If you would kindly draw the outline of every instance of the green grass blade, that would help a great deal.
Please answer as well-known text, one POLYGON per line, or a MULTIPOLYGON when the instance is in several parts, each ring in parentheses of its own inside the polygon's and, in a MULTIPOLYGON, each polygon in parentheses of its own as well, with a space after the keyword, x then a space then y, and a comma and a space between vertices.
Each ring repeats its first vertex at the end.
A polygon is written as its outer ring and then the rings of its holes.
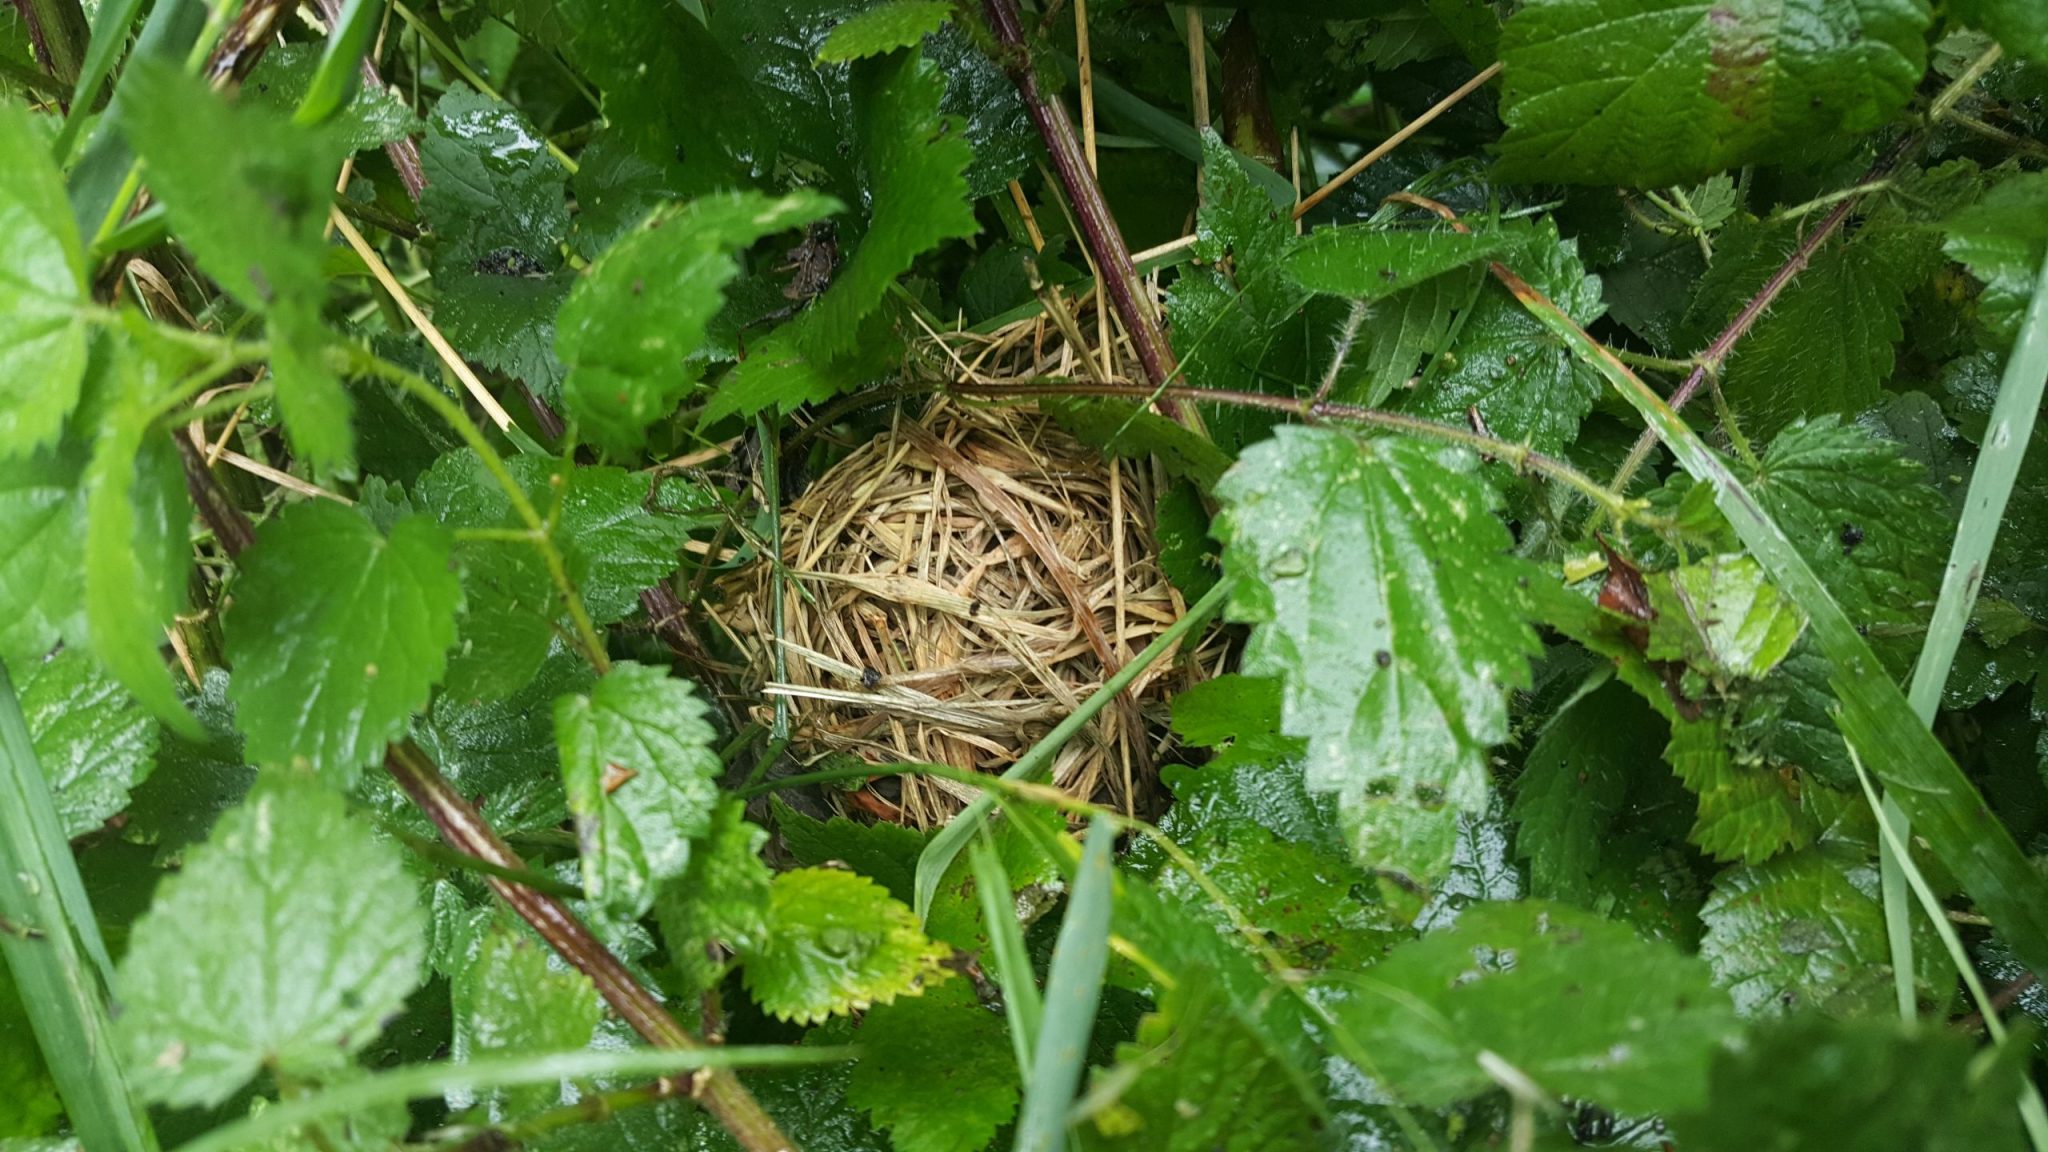
POLYGON ((1014 1145, 1015 1152, 1055 1152, 1064 1146, 1070 1113, 1081 1079, 1107 967, 1113 894, 1113 872, 1110 856, 1116 830, 1112 821, 1100 814, 1093 819, 1055 947, 1048 976, 1044 1014, 1023 1099, 1014 1145))
MULTIPOLYGON (((1221 608, 1231 583, 1225 578, 1194 604, 1181 619, 1165 630, 1002 774, 1003 780, 1032 781, 1049 768, 1060 749, 1148 667, 1221 608)), ((996 805, 995 795, 984 793, 941 830, 920 854, 914 876, 914 907, 921 923, 928 914, 932 898, 947 870, 996 805)))
POLYGON ((300 124, 319 124, 337 112, 354 92, 360 73, 361 61, 369 50, 379 26, 381 0, 347 0, 330 34, 316 72, 294 116, 300 124))
POLYGON ((2048 880, 2036 871, 1966 777, 1919 718, 1858 631, 1802 557, 1744 485, 1678 415, 1624 365, 1541 294, 1498 265, 1495 272, 1536 319, 1564 341, 1638 411, 1689 474, 1712 487, 1717 504, 1747 548, 1779 587, 1807 613, 1816 641, 1833 666, 1831 686, 1841 705, 1836 722, 1935 852, 2005 936, 2019 958, 2037 974, 2048 973, 2048 880))
POLYGON ((970 853, 978 894, 989 933, 997 980, 1003 994, 1005 1010, 1020 1076, 1030 1075, 1043 1012, 1042 998, 1016 914, 1014 891, 999 854, 985 833, 973 842, 970 853))
POLYGON ((439 1097, 453 1088, 479 1092, 491 1089, 605 1077, 614 1078, 656 1077, 700 1068, 779 1067, 837 1062, 854 1057, 856 1049, 845 1047, 743 1046, 707 1047, 687 1049, 586 1050, 455 1063, 441 1062, 411 1065, 341 1084, 315 1094, 279 1103, 179 1146, 178 1152, 225 1152, 274 1140, 306 1125, 412 1100, 439 1097))
POLYGON ((141 0, 105 0, 95 13, 90 40, 71 100, 71 105, 53 145, 53 154, 60 169, 67 163, 84 121, 89 114, 141 8, 141 0))
POLYGON ((0 915, 7 920, 0 944, 48 1067, 77 1135, 92 1152, 151 1152, 157 1145, 144 1109, 129 1091, 114 1049, 103 995, 111 968, 45 777, 39 767, 8 672, 0 665, 0 915))

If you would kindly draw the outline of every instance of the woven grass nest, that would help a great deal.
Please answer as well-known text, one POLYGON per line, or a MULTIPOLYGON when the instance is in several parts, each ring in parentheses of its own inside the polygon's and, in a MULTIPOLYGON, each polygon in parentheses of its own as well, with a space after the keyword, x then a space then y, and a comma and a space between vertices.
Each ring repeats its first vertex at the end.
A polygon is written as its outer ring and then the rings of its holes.
MULTIPOLYGON (((784 681, 773 676, 772 565, 756 562, 727 579, 718 619, 751 660, 751 675, 764 697, 785 696, 793 705, 792 749, 804 760, 846 752, 878 766, 921 761, 992 773, 1006 768, 1185 611, 1186 605, 1158 566, 1153 514, 1156 478, 1145 463, 1104 458, 1028 407, 975 407, 942 397, 919 417, 899 411, 888 430, 832 467, 782 512, 784 681)), ((1221 670, 1222 645, 1212 641, 1188 657, 1173 652, 1154 663, 1055 758, 1052 780, 1071 794, 1137 813, 1154 808, 1157 757, 1166 749, 1165 701, 1173 690, 1221 670)), ((861 806, 918 828, 945 822, 975 793, 955 780, 903 775, 898 810, 870 795, 861 806)))

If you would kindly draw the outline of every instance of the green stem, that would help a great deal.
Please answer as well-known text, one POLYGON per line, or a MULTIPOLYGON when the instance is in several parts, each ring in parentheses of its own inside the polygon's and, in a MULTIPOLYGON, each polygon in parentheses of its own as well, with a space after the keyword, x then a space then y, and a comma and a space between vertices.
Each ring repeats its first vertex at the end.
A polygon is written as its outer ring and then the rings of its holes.
POLYGON ((581 900, 586 896, 581 888, 527 868, 514 868, 459 851, 440 841, 416 835, 380 819, 381 827, 416 855, 431 863, 478 875, 511 882, 560 899, 581 900))
POLYGON ((36 55, 54 80, 67 92, 73 89, 81 72, 91 33, 80 0, 15 0, 15 5, 23 20, 36 55))

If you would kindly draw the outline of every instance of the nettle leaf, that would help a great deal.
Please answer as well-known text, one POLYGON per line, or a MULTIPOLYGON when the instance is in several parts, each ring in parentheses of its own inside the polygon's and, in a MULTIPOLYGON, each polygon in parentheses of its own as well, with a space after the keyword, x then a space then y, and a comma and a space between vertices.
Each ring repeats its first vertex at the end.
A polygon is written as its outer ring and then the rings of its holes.
POLYGON ((1668 1118, 1679 1147, 1702 1152, 1753 1152, 1760 1148, 1825 1148, 1835 1152, 1886 1152, 1907 1147, 1932 1152, 2014 1152, 2027 1146, 2013 1102, 2022 1090, 2021 1058, 2004 1055, 2025 1050, 2012 1044, 1992 1062, 1971 1038, 1951 1030, 1909 1026, 1883 1019, 1835 1021, 1807 1014, 1750 1030, 1741 1050, 1718 1053, 1710 1074, 1710 1094, 1704 1108, 1668 1118))
MULTIPOLYGON (((449 980, 449 998, 453 1024, 449 1057, 456 1063, 513 1055, 577 1051, 589 1045, 604 1010, 596 988, 581 972, 552 962, 546 946, 522 926, 499 917, 482 930, 449 980)), ((482 1117, 496 1123, 566 1102, 564 1089, 551 1084, 476 1093, 467 1089, 448 1092, 448 1106, 457 1111, 480 1107, 482 1117)))
POLYGON ((1452 927, 1402 946, 1357 979, 1337 1015, 1376 1058, 1376 1074, 1393 1090, 1424 1106, 1443 1106, 1496 1088, 1480 1057, 1490 1052, 1550 1094, 1581 1098, 1621 1112, 1646 1113, 1699 1107, 1706 1099, 1709 1060, 1740 1033, 1729 997, 1710 986, 1708 966, 1670 946, 1641 939, 1628 928, 1575 909, 1531 901, 1468 907, 1452 927))
POLYGON ((1450 231, 1394 232, 1363 225, 1317 228, 1294 247, 1285 260, 1287 274, 1303 288, 1317 292, 1370 301, 1390 296, 1444 273, 1496 256, 1510 245, 1504 233, 1461 233, 1450 231))
POLYGON ((178 1107, 219 1105, 265 1068, 296 1077, 326 1077, 344 1072, 352 1054, 367 1046, 418 983, 425 952, 425 919, 396 847, 350 816, 342 795, 299 773, 267 774, 245 803, 222 819, 205 845, 188 852, 183 870, 161 882, 148 913, 136 922, 115 979, 122 1010, 116 1026, 131 1083, 149 1100, 178 1107))
POLYGON ((1696 670, 1723 679, 1761 679, 1789 654, 1806 624, 1796 605, 1771 584, 1758 563, 1746 555, 1728 553, 1647 577, 1655 617, 1645 654, 1653 660, 1683 661, 1696 670))
MULTIPOLYGON (((1402 402, 1404 410, 1445 422, 1466 423, 1474 406, 1493 434, 1549 453, 1570 444, 1603 387, 1600 377, 1542 325, 1504 287, 1488 278, 1464 317, 1445 367, 1426 375, 1416 393, 1402 402)), ((1547 219, 1532 229, 1507 235, 1512 244, 1500 259, 1584 327, 1605 312, 1600 279, 1587 273, 1577 255, 1577 241, 1559 239, 1555 222, 1547 219)))
POLYGON ((817 53, 819 61, 835 63, 851 61, 919 45, 924 37, 939 30, 951 17, 951 7, 947 0, 890 0, 875 7, 853 15, 835 27, 817 53))
MULTIPOLYGON (((1720 876, 1700 914, 1706 928, 1699 952, 1744 1015, 1789 1015, 1808 1008, 1843 1017, 1890 1012, 1894 993, 1877 867, 1860 847, 1822 844, 1757 865, 1733 869, 1720 876)), ((1924 923, 1916 923, 1917 954, 1942 957, 1940 943, 1924 923)))
POLYGON ((1688 837, 1703 851, 1718 860, 1759 863, 1787 848, 1805 846, 1817 831, 1802 811, 1796 780, 1767 765, 1738 762, 1730 746, 1730 735, 1720 718, 1674 722, 1664 757, 1680 781, 1697 797, 1697 816, 1688 837))
MULTIPOLYGON (((1301 759, 1306 749, 1304 742, 1283 733, 1281 681, 1232 673, 1196 683, 1176 694, 1172 702, 1172 729, 1184 742, 1215 751, 1205 767, 1212 775, 1234 770, 1241 765, 1268 766, 1301 759)), ((1184 804, 1190 799, 1178 786, 1174 791, 1184 804)))
POLYGON ((65 192, 63 177, 49 160, 49 149, 22 108, 0 99, 0 154, 11 158, 0 170, 0 461, 27 454, 55 440, 78 401, 87 363, 87 334, 82 307, 88 299, 88 278, 76 225, 65 192))
MULTIPOLYGON (((348 101, 325 122, 340 148, 352 152, 376 148, 405 138, 421 130, 420 121, 394 89, 358 83, 348 101)), ((307 93, 325 52, 322 45, 301 43, 272 44, 240 87, 240 100, 288 115, 297 109, 307 93)))
POLYGON ((1116 1065, 1095 1070, 1091 1093, 1115 1091, 1114 1102, 1094 1117, 1102 1148, 1188 1152, 1205 1149, 1311 1148, 1322 1145, 1325 1106, 1285 1053, 1276 1052, 1262 1029, 1247 1019, 1213 978, 1197 968, 1183 973, 1180 983, 1163 999, 1160 1010, 1143 1017, 1132 1042, 1118 1045, 1116 1065))
MULTIPOLYGON (((494 828, 509 835, 559 826, 567 817, 552 716, 555 700, 564 695, 588 690, 596 677, 585 660, 566 646, 556 646, 519 689, 501 699, 473 700, 443 692, 425 715, 416 719, 412 736, 463 796, 482 798, 477 807, 494 828)), ((376 781, 375 794, 393 820, 424 825, 424 819, 408 798, 381 776, 369 776, 364 784, 376 781)))
POLYGON ((177 236, 211 278, 241 305, 270 317, 277 403, 295 448, 323 470, 346 471, 354 462, 349 398, 320 353, 326 338, 318 316, 325 289, 322 230, 327 218, 340 149, 330 135, 297 125, 271 109, 236 106, 172 65, 143 54, 123 73, 123 129, 146 166, 150 192, 164 203, 177 236))
POLYGON ((1695 180, 1724 169, 1804 157, 1819 140, 1850 138, 1881 126, 1908 101, 1924 70, 1930 13, 1919 0, 1794 0, 1756 7, 1711 5, 1694 0, 1550 0, 1526 6, 1507 21, 1499 47, 1505 70, 1500 111, 1509 128, 1502 141, 1501 175, 1513 180, 1654 186, 1695 180))
POLYGON ((699 425, 709 425, 732 415, 750 416, 772 410, 785 416, 806 404, 815 404, 852 391, 901 367, 902 341, 889 330, 890 310, 886 304, 862 325, 862 334, 853 351, 835 360, 824 360, 804 350, 800 325, 786 325, 768 334, 722 379, 704 409, 699 425))
POLYGON ((2007 50, 2016 55, 2029 57, 2038 62, 2048 62, 2048 11, 2028 0, 1951 0, 1947 9, 1956 21, 1985 31, 1996 37, 2007 50))
POLYGON ((84 636, 84 601, 77 573, 84 570, 83 553, 87 527, 85 494, 78 482, 82 469, 79 461, 47 449, 27 458, 0 459, 0 661, 18 669, 48 652, 63 638, 84 636))
POLYGON ((77 837, 97 828, 128 805, 129 790, 151 774, 158 743, 158 723, 80 649, 65 649, 38 663, 20 669, 19 702, 39 764, 50 786, 58 815, 67 837, 77 837))
POLYGON ((939 964, 952 950, 925 937, 912 910, 866 877, 828 868, 803 868, 777 874, 772 885, 767 930, 760 944, 742 950, 745 986, 764 1011, 777 1018, 807 1024, 922 992, 926 984, 947 975, 939 964))
POLYGON ((880 304, 889 287, 920 254, 947 240, 970 237, 978 231, 964 176, 974 157, 960 122, 940 114, 945 82, 917 50, 859 62, 851 67, 855 153, 870 214, 860 244, 801 322, 803 350, 828 361, 852 350, 864 319, 880 304))
POLYGON ((692 848, 688 865, 680 880, 662 887, 656 896, 656 914, 672 960, 692 991, 707 992, 716 987, 728 967, 713 955, 759 946, 766 932, 772 874, 759 855, 769 833, 745 819, 745 802, 722 799, 713 810, 710 830, 692 848))
POLYGON ((671 411, 694 384, 697 373, 691 359, 704 339, 706 326, 724 304, 723 288, 738 272, 734 254, 764 236, 822 219, 842 207, 832 199, 806 192, 775 199, 751 192, 709 196, 655 215, 609 249, 571 291, 558 319, 556 350, 570 372, 564 392, 568 410, 587 438, 614 455, 628 455, 643 443, 645 426, 671 411))
POLYGON ((1772 440, 1751 490, 1854 622, 1871 634, 1874 646, 1900 674, 1920 646, 1917 631, 1940 587, 1951 530, 1945 500, 1927 481, 1922 465, 1904 455, 1899 445, 1830 415, 1789 426, 1772 440))
POLYGON ((847 1085, 847 1102, 867 1112, 877 1127, 887 1129, 896 1152, 970 1152, 987 1147, 1000 1128, 1014 1116, 1020 1091, 1018 1071, 1002 1015, 983 1008, 967 980, 947 980, 926 989, 922 995, 901 998, 868 1010, 854 1038, 863 1051, 847 1085))
MULTIPOLYGON (((796 811, 778 798, 773 801, 776 831, 793 860, 802 865, 821 866, 837 862, 881 884, 896 898, 909 903, 914 897, 914 872, 918 857, 930 840, 928 836, 910 828, 887 822, 864 824, 840 815, 821 821, 796 811)), ((990 817, 999 837, 1008 822, 998 816, 990 817)))
POLYGON ((1333 400, 1379 407, 1418 374, 1424 361, 1448 349, 1459 315, 1476 303, 1490 283, 1490 277, 1476 269, 1437 276, 1370 307, 1354 340, 1350 366, 1337 376, 1330 395, 1333 400))
POLYGON ((257 529, 256 543, 238 561, 241 571, 223 627, 225 650, 236 672, 229 688, 251 760, 268 764, 304 763, 329 780, 349 785, 361 769, 380 760, 388 743, 404 735, 409 718, 426 704, 432 687, 442 677, 461 599, 460 584, 450 564, 451 536, 424 516, 401 520, 387 538, 359 511, 322 500, 291 505, 257 529))
POLYGON ((457 83, 434 105, 420 143, 421 169, 428 182, 419 209, 437 241, 432 266, 436 298, 435 321, 466 356, 552 395, 564 372, 554 352, 555 315, 569 291, 570 275, 563 271, 561 245, 569 230, 565 170, 546 150, 543 138, 518 111, 457 83))
POLYGON ((1450 867, 1458 815, 1483 810, 1488 796, 1486 750, 1507 737, 1506 690, 1528 682, 1527 659, 1538 647, 1525 618, 1506 531, 1490 512, 1495 499, 1466 454, 1396 437, 1369 441, 1332 429, 1287 427, 1247 451, 1218 487, 1225 568, 1236 578, 1228 611, 1232 619, 1254 625, 1241 670, 1283 681, 1283 731, 1307 741, 1306 778, 1310 790, 1337 793, 1359 863, 1427 886, 1450 867))
POLYGON ((563 696, 554 704, 555 730, 569 810, 576 822, 586 894, 627 917, 637 917, 651 908, 659 882, 681 875, 690 860, 691 841, 708 833, 718 793, 715 781, 722 765, 712 745, 716 735, 692 686, 659 668, 619 661, 585 694, 563 696))
POLYGON ((245 762, 240 734, 234 729, 232 708, 225 694, 230 675, 218 667, 209 669, 189 699, 203 735, 193 740, 165 727, 159 734, 155 771, 135 790, 121 829, 124 841, 151 846, 153 863, 161 867, 178 867, 187 848, 204 840, 222 814, 238 806, 256 781, 259 771, 245 762))
POLYGON ((2044 252, 2048 252, 2048 174, 2030 173, 2011 178, 1990 189, 1979 202, 1958 212, 1946 222, 1945 253, 1966 266, 1985 286, 1977 305, 1977 316, 2001 351, 2016 337, 2023 312, 2032 296, 2044 252))

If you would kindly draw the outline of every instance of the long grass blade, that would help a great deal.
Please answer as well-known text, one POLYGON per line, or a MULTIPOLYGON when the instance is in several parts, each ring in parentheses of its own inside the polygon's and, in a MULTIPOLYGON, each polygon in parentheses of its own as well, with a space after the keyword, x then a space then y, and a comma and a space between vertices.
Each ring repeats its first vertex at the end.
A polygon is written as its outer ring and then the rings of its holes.
POLYGON ((0 665, 0 915, 6 919, 0 945, 47 1065, 73 1126, 85 1146, 95 1152, 151 1152, 157 1145, 144 1109, 130 1093, 112 1045, 104 994, 111 967, 45 778, 39 766, 10 678, 0 665))
POLYGON ((1806 611, 1818 644, 1833 666, 1831 686, 1841 706, 1836 722, 1940 858, 1984 912, 1994 920, 2019 957, 2036 974, 2048 974, 2048 879, 2037 873, 2008 832, 1925 725, 1818 577, 1745 486, 1663 399, 1544 296, 1498 264, 1493 271, 1531 313, 1615 388, 1642 416, 1689 474, 1712 487, 1718 505, 1744 544, 1778 586, 1806 611))
POLYGON ((1017 918, 1013 889, 999 854, 985 833, 974 841, 969 855, 990 940, 997 982, 1003 993, 1004 1005, 1020 1077, 1031 1073, 1043 1012, 1042 997, 1017 918))
MULTIPOLYGON (((1225 578, 1187 610, 1185 615, 1164 631, 1014 763, 1001 777, 1006 780, 1031 782, 1050 767, 1059 750, 1147 668, 1221 608, 1231 583, 1225 578)), ((984 794, 976 799, 933 838, 920 855, 914 875, 914 907, 920 922, 925 918, 942 877, 997 804, 994 794, 984 794)))
POLYGON ((319 124, 337 112, 354 92, 360 75, 361 62, 370 48, 378 28, 382 9, 381 0, 347 0, 330 34, 316 72, 294 116, 300 124, 319 124))
POLYGON ((312 1095, 282 1102, 179 1146, 177 1152, 227 1152, 272 1141, 306 1125, 412 1100, 438 1097, 455 1088, 473 1091, 597 1078, 655 1077, 702 1068, 780 1067, 838 1062, 854 1057, 855 1049, 844 1047, 746 1046, 710 1046, 688 1049, 587 1050, 456 1063, 441 1062, 417 1064, 347 1082, 312 1095))
POLYGON ((141 0, 104 0, 94 15, 89 43, 71 100, 71 105, 51 150, 60 169, 68 162, 79 132, 88 116, 142 6, 141 0))
MULTIPOLYGON (((99 239, 110 212, 135 168, 135 159, 121 128, 123 109, 119 83, 99 120, 89 144, 67 178, 73 212, 82 233, 90 242, 99 239)), ((181 62, 198 38, 206 22, 207 8, 203 0, 157 0, 136 38, 130 60, 146 57, 181 62)))
POLYGON ((1058 1152, 1065 1142, 1069 1116, 1081 1078, 1107 968, 1113 894, 1113 872, 1110 855, 1116 829, 1112 821, 1100 814, 1092 820, 1048 973, 1045 1007, 1013 1147, 1018 1152, 1058 1152))

